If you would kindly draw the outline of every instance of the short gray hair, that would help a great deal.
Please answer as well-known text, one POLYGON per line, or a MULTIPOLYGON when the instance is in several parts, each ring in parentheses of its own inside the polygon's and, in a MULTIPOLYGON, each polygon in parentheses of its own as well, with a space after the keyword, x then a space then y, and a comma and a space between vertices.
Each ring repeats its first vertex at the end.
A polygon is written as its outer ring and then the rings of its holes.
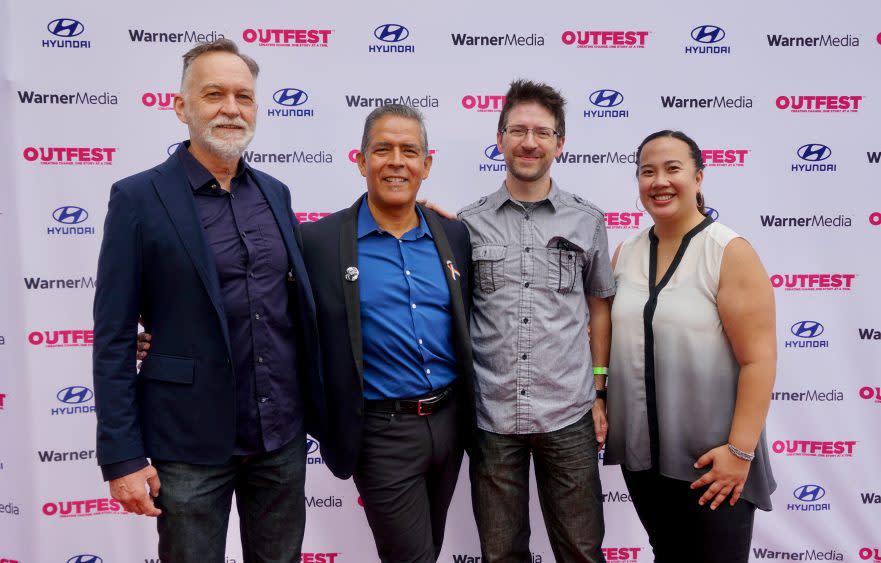
POLYGON ((183 88, 183 84, 189 70, 194 60, 204 54, 214 52, 224 52, 236 55, 246 64, 251 73, 253 78, 256 79, 259 73, 259 66, 255 60, 247 55, 240 53, 238 47, 235 42, 226 38, 220 38, 210 42, 200 43, 188 51, 183 56, 183 66, 181 78, 181 91, 183 88))
POLYGON ((360 150, 363 155, 366 152, 369 141, 370 133, 376 121, 386 116, 396 116, 414 120, 418 122, 421 132, 421 142, 423 151, 428 157, 428 146, 427 131, 422 113, 418 110, 410 106, 403 104, 388 104, 376 108, 368 115, 365 121, 364 126, 360 150))

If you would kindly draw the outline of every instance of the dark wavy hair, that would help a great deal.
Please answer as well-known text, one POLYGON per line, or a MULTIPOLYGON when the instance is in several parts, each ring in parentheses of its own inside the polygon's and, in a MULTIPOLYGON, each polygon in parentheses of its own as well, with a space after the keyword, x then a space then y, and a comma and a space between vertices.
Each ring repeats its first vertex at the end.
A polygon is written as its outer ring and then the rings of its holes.
MULTIPOLYGON (((674 138, 683 142, 688 146, 690 155, 697 171, 703 170, 705 166, 702 156, 701 150, 696 142, 682 131, 672 130, 661 130, 647 136, 639 145, 636 152, 637 176, 639 175, 639 162, 642 150, 646 144, 658 138, 665 137, 674 138)), ((701 214, 706 215, 703 194, 698 191, 697 198, 697 207, 701 214)))
POLYGON ((507 118, 512 108, 520 103, 535 102, 547 109, 555 118, 555 130, 561 139, 565 136, 565 100, 559 91, 546 84, 520 79, 512 82, 506 96, 502 111, 499 118, 498 127, 500 133, 507 125, 507 118))

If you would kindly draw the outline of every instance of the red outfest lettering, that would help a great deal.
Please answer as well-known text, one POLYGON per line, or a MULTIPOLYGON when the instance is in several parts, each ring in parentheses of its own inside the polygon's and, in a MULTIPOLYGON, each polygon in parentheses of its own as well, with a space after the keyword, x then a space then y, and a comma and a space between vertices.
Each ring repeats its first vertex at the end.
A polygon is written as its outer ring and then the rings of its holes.
POLYGON ((869 215, 869 223, 876 226, 881 225, 881 212, 874 212, 869 215))
POLYGON ((855 274, 775 274, 769 277, 773 288, 783 288, 787 290, 851 290, 855 274))
POLYGON ((603 547, 602 551, 607 561, 637 561, 639 553, 643 548, 638 547, 603 547))
POLYGON ((859 556, 862 560, 867 561, 871 560, 876 562, 881 561, 881 549, 868 547, 864 547, 859 550, 859 556))
POLYGON ((479 111, 501 111, 505 102, 505 95, 467 95, 462 98, 462 106, 466 109, 476 109, 479 111))
POLYGON ((85 330, 80 329, 71 330, 36 331, 32 332, 28 335, 28 341, 33 345, 38 345, 45 344, 50 347, 61 346, 81 346, 92 345, 94 341, 94 335, 93 330, 89 329, 85 330))
POLYGON ((608 228, 639 228, 641 219, 644 214, 643 212, 605 212, 605 221, 608 228))
POLYGON ((561 37, 562 41, 565 45, 576 45, 581 48, 589 47, 610 48, 643 48, 649 31, 612 31, 568 30, 563 32, 561 37))
POLYGON ((256 42, 261 45, 327 45, 332 30, 326 29, 266 29, 262 28, 254 29, 249 28, 243 31, 243 40, 249 43, 256 42))
POLYGON ((702 157, 706 166, 741 166, 745 163, 745 158, 749 151, 746 149, 706 149, 702 151, 702 157))
POLYGON ((326 216, 330 215, 330 213, 324 212, 296 212, 295 215, 299 222, 313 222, 317 221, 326 216))
POLYGON ((837 96, 827 95, 792 95, 790 96, 778 96, 775 103, 778 109, 789 110, 795 112, 857 112, 860 108, 860 102, 864 96, 848 95, 841 95, 837 96))
POLYGON ((301 563, 336 563, 336 559, 339 554, 338 552, 326 553, 311 553, 303 552, 301 555, 301 563))
POLYGON ((109 147, 26 147, 23 151, 23 156, 27 161, 34 161, 39 160, 43 163, 75 164, 97 162, 112 164, 113 156, 117 149, 109 147))
POLYGON ((865 386, 859 389, 859 396, 863 399, 871 400, 873 399, 877 402, 881 402, 881 387, 875 387, 865 386))
POLYGON ((63 517, 88 516, 103 514, 126 513, 122 506, 117 500, 110 498, 49 502, 45 503, 42 508, 43 513, 47 516, 52 516, 57 515, 63 517))
POLYGON ((842 457, 851 457, 857 441, 823 441, 801 440, 779 440, 772 443, 772 451, 776 453, 784 453, 790 456, 842 457))
POLYGON ((168 110, 173 109, 174 99, 177 93, 171 92, 160 93, 149 92, 142 94, 142 105, 149 107, 158 107, 158 109, 163 109, 168 110))

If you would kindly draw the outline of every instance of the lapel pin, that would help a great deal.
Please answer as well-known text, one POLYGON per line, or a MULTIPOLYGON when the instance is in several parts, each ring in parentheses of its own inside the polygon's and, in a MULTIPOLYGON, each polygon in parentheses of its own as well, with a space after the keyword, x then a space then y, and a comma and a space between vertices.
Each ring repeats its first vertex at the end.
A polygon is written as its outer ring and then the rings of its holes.
POLYGON ((351 266, 346 269, 345 274, 345 279, 350 282, 353 282, 359 279, 359 272, 358 268, 354 266, 351 266))
POLYGON ((446 265, 449 270, 451 274, 452 280, 455 281, 461 276, 460 272, 456 269, 451 260, 447 260, 446 265))

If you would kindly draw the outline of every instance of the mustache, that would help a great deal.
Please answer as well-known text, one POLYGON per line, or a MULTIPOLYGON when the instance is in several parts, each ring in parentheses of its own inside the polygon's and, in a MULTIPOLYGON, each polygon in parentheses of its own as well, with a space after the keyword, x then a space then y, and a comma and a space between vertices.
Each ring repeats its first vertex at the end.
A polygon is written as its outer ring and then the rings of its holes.
POLYGON ((249 127, 246 121, 240 117, 233 118, 225 117, 217 117, 209 122, 208 125, 210 127, 229 126, 233 126, 242 128, 247 130, 249 127))

